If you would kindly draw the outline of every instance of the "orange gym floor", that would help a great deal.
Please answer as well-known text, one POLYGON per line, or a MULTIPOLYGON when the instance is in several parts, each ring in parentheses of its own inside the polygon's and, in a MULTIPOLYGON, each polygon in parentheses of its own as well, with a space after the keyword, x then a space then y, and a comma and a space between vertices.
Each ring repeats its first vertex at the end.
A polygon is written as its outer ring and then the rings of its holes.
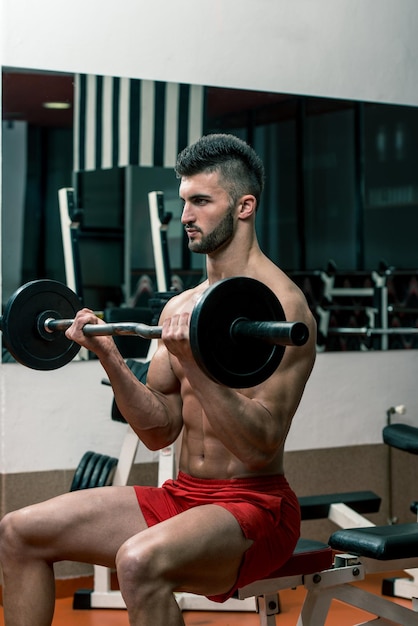
MULTIPOLYGON (((53 626, 129 626, 126 611, 118 609, 110 609, 72 610, 72 596, 57 600, 53 626)), ((210 612, 198 611, 185 611, 183 614, 186 626, 259 626, 260 622, 256 613, 242 612, 230 612, 214 611, 210 612)), ((277 626, 295 626, 304 596, 303 587, 295 590, 287 590, 280 592, 281 614, 276 617, 277 626)), ((367 612, 333 601, 325 626, 352 626, 371 617, 367 612)), ((378 594, 380 593, 382 578, 403 574, 401 573, 384 574, 386 575, 370 575, 358 585, 363 588, 378 594)), ((411 607, 411 601, 396 598, 390 600, 411 607)), ((3 611, 0 606, 0 626, 4 626, 3 611)))

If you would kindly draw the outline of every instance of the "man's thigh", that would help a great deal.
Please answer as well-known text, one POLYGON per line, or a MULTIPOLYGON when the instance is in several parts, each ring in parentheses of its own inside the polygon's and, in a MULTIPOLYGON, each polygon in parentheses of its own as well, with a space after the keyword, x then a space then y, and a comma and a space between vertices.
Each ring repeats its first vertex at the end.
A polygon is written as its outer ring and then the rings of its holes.
POLYGON ((132 536, 147 528, 134 491, 133 487, 108 487, 96 488, 70 492, 41 503, 29 506, 16 513, 19 526, 28 550, 34 557, 39 556, 50 561, 66 560, 93 563, 110 567, 114 566, 115 556, 122 543, 132 536))
POLYGON ((210 595, 227 592, 235 583, 244 553, 252 545, 252 541, 245 538, 239 524, 233 515, 223 507, 209 504, 192 508, 148 528, 147 533, 141 533, 132 538, 129 543, 132 548, 142 548, 148 543, 155 550, 159 557, 156 561, 161 569, 159 574, 169 580, 175 591, 187 591, 204 595, 210 595))

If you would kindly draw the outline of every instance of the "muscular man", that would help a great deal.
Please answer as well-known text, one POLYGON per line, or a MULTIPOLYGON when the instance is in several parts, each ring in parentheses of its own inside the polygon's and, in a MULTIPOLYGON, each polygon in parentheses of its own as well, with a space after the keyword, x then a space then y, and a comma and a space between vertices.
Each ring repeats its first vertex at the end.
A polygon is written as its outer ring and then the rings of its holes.
POLYGON ((255 219, 264 179, 263 163, 247 144, 230 135, 208 135, 180 153, 176 167, 183 207, 182 219, 192 251, 207 255, 207 281, 170 299, 161 314, 162 338, 151 362, 146 385, 141 384, 126 366, 111 337, 86 337, 81 330, 86 323, 101 323, 88 308, 79 312, 66 336, 96 353, 110 379, 118 407, 143 443, 154 451, 170 445, 182 434, 178 476, 161 487, 109 487, 73 492, 4 516, 0 530, 0 556, 4 578, 5 626, 50 626, 54 609, 54 561, 69 560, 115 567, 131 626, 181 626, 184 622, 173 592, 186 591, 204 595, 221 602, 231 596, 235 589, 273 571, 289 558, 298 539, 300 523, 297 499, 284 478, 283 456, 285 440, 315 360, 315 324, 302 293, 288 277, 262 253, 256 238, 255 219), (279 298, 288 320, 304 321, 310 329, 310 340, 302 347, 287 347, 281 364, 268 380, 250 389, 230 389, 209 379, 195 363, 189 344, 189 316, 199 295, 213 282, 236 275, 249 276, 265 283, 279 298))

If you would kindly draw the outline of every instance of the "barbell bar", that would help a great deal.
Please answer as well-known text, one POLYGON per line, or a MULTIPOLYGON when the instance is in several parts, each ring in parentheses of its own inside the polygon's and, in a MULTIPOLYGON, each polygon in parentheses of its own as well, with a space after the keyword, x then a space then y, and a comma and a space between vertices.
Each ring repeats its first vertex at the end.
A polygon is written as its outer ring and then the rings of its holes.
MULTIPOLYGON (((98 325, 94 324, 86 324, 83 328, 83 333, 88 336, 136 336, 148 339, 160 338, 162 333, 162 327, 156 326, 150 326, 143 323, 131 322, 113 322, 98 325)), ((48 317, 45 321, 41 321, 40 327, 40 332, 53 333, 60 331, 64 331, 72 325, 74 319, 56 319, 48 317)))
MULTIPOLYGON (((271 321, 265 322, 250 321, 243 319, 238 319, 232 323, 230 330, 231 337, 236 339, 253 337, 274 345, 303 345, 305 341, 305 325, 299 322, 275 322, 271 321)), ((83 328, 83 333, 88 336, 136 336, 148 339, 157 339, 162 337, 162 326, 151 326, 143 323, 133 322, 113 322, 102 324, 86 324, 83 328)), ((74 319, 56 319, 48 317, 44 321, 38 320, 39 332, 53 333, 67 330, 73 323, 74 319)))
MULTIPOLYGON (((287 322, 282 306, 274 293, 263 283, 249 277, 234 277, 219 281, 204 291, 194 306, 190 320, 190 344, 196 362, 211 379, 234 388, 251 387, 264 381, 277 369, 283 357, 286 346, 303 346, 309 338, 309 330, 303 322, 287 322)), ((15 292, 6 305, 0 324, 6 346, 17 361, 31 369, 50 370, 60 368, 72 360, 80 349, 79 345, 66 338, 64 332, 72 323, 77 311, 81 309, 81 303, 77 295, 65 285, 57 281, 47 280, 37 280, 24 285, 15 292)), ((86 324, 82 331, 87 335, 132 335, 150 339, 161 337, 162 327, 133 322, 119 322, 108 324, 86 324)))

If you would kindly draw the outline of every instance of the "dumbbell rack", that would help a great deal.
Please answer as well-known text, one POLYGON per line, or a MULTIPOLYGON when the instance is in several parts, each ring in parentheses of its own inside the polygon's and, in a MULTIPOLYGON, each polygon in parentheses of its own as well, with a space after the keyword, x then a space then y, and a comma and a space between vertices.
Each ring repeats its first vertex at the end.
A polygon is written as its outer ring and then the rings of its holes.
MULTIPOLYGON (((368 303, 372 299, 373 305, 365 304, 348 305, 336 304, 336 310, 356 311, 362 309, 368 321, 368 327, 372 330, 379 326, 381 330, 388 330, 388 301, 386 281, 386 276, 374 271, 371 273, 372 287, 358 287, 354 286, 344 287, 335 285, 336 273, 319 272, 323 283, 323 301, 326 305, 321 304, 316 307, 316 313, 318 317, 318 329, 321 336, 326 337, 330 334, 336 335, 348 333, 356 330, 349 328, 330 327, 330 317, 335 299, 340 302, 345 300, 350 302, 353 297, 368 303)), ((388 350, 388 336, 383 332, 379 337, 379 349, 388 350)))
POLYGON ((331 261, 326 270, 289 271, 289 275, 304 293, 318 326, 318 338, 317 349, 320 351, 409 349, 418 347, 418 269, 403 270, 381 265, 377 270, 364 271, 356 270, 340 271, 331 261))

